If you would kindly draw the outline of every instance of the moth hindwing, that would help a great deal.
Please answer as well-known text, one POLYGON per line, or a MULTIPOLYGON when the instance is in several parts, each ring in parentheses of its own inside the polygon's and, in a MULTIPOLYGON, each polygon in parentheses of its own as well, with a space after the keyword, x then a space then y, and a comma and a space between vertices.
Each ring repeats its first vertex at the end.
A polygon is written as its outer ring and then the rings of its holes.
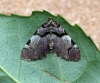
POLYGON ((76 44, 71 38, 60 25, 61 24, 59 24, 50 17, 49 19, 48 17, 48 21, 41 25, 37 30, 35 34, 31 37, 22 50, 21 54, 21 58, 28 61, 38 60, 43 58, 47 56, 48 53, 52 51, 53 52, 59 57, 60 57, 65 60, 74 61, 79 61, 80 59, 80 51, 77 45, 76 44))

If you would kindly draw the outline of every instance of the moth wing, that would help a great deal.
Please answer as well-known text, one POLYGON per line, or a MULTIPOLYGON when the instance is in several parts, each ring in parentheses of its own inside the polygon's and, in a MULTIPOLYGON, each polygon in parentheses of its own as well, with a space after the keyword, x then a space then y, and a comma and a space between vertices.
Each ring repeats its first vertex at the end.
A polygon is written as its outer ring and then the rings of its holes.
POLYGON ((70 36, 66 35, 62 36, 64 37, 59 37, 55 36, 54 41, 54 51, 57 55, 58 56, 62 58, 63 59, 73 61, 78 61, 80 58, 80 52, 77 46, 78 45, 74 45, 72 44, 70 36))
POLYGON ((32 38, 30 40, 29 44, 27 46, 26 44, 22 51, 21 58, 28 61, 37 60, 42 59, 44 56, 45 58, 49 50, 49 45, 48 44, 47 37, 41 37, 43 38, 39 37, 41 36, 36 35, 32 36, 32 38))

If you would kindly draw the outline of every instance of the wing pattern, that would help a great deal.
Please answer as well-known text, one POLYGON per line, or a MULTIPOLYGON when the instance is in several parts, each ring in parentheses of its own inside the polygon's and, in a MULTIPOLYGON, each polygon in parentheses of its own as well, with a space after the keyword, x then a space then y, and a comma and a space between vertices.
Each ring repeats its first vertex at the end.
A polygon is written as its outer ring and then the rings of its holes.
POLYGON ((38 28, 36 32, 30 39, 27 43, 22 50, 21 54, 21 58, 28 61, 38 60, 43 58, 46 57, 49 52, 53 51, 57 56, 62 58, 63 59, 71 61, 79 61, 81 57, 80 55, 80 51, 78 47, 68 34, 67 34, 61 26, 51 18, 49 18, 47 22, 41 25, 40 28, 38 28))

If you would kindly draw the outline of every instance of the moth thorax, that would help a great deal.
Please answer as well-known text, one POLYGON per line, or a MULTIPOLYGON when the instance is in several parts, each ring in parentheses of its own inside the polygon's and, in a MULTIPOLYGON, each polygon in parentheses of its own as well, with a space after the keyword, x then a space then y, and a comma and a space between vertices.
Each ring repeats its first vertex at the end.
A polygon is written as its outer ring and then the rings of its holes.
POLYGON ((52 33, 54 31, 52 26, 50 26, 49 29, 50 33, 52 33))

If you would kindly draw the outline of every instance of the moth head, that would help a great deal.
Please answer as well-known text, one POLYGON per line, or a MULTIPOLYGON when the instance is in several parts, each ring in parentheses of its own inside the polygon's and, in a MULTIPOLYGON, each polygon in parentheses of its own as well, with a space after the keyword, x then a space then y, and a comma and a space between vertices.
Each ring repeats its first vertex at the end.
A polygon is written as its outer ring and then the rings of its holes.
POLYGON ((50 26, 59 28, 60 27, 60 23, 59 25, 56 20, 55 22, 51 16, 50 18, 49 16, 48 21, 43 24, 42 25, 43 28, 50 27, 50 26))
POLYGON ((54 27, 55 27, 59 28, 60 26, 61 25, 56 22, 58 21, 54 21, 52 17, 49 17, 48 20, 49 24, 50 24, 54 27))

